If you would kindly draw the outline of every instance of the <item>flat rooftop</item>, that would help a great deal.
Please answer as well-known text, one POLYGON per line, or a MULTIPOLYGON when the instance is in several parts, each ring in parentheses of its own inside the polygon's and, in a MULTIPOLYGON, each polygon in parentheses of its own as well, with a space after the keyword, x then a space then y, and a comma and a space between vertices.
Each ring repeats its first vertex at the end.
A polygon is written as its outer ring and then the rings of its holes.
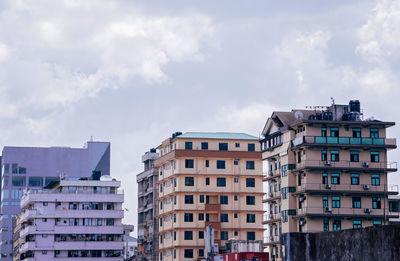
POLYGON ((241 133, 221 132, 187 132, 183 134, 176 137, 179 138, 186 138, 207 139, 218 139, 237 140, 254 140, 258 142, 259 138, 245 133, 241 133))

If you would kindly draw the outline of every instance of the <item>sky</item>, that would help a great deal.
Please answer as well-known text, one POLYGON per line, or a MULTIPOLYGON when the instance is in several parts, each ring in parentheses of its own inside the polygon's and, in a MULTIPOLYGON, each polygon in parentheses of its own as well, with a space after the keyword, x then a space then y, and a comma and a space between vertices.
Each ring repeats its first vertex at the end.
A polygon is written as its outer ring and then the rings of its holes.
MULTIPOLYGON (((372 116, 376 119, 400 123, 399 103, 400 97, 400 1, 378 0, 346 1, 313 0, 295 1, 279 1, 261 0, 245 1, 171 0, 167 1, 89 0, 2 0, 0 4, 0 127, 0 146, 62 146, 81 147, 89 139, 111 142, 111 175, 122 181, 125 192, 125 223, 137 224, 137 192, 136 175, 142 171, 141 154, 158 145, 176 131, 222 131, 243 132, 259 136, 268 117, 275 110, 303 109, 311 105, 330 105, 332 96, 337 104, 345 104, 352 99, 360 99, 365 118, 372 116)), ((396 126, 388 129, 388 137, 400 137, 400 128, 396 126)), ((400 161, 400 152, 389 152, 390 161, 400 161)), ((398 174, 391 174, 390 183, 400 184, 398 174)))

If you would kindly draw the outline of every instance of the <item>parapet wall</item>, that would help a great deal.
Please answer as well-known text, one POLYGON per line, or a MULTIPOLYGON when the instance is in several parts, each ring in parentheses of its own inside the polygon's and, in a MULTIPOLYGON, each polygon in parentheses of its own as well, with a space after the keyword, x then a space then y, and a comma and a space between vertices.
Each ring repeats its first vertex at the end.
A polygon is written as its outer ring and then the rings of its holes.
POLYGON ((281 238, 282 242, 285 246, 285 255, 288 261, 318 261, 322 260, 327 261, 377 261, 375 260, 384 261, 400 260, 400 226, 396 225, 389 225, 385 226, 380 226, 331 232, 311 233, 289 233, 283 234, 281 238))

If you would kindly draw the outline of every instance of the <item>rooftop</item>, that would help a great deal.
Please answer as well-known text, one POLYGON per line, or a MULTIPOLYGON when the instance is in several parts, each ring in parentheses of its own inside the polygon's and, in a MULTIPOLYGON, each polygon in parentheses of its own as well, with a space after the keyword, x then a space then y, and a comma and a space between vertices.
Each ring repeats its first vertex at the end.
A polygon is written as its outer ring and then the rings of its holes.
POLYGON ((240 133, 220 132, 187 132, 183 134, 178 136, 177 138, 188 138, 209 139, 218 139, 237 140, 259 140, 259 138, 245 133, 240 133))

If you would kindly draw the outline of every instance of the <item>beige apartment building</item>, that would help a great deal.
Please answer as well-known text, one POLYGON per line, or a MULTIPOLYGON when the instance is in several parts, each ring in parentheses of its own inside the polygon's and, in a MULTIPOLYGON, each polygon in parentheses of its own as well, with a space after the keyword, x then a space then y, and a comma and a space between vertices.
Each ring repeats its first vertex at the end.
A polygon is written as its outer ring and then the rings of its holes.
POLYGON ((176 260, 194 260, 205 259, 205 236, 206 226, 211 225, 214 229, 215 242, 219 247, 220 252, 224 249, 226 240, 232 239, 249 240, 263 240, 263 227, 262 220, 263 216, 262 199, 263 195, 262 172, 262 162, 259 138, 241 133, 222 133, 188 132, 183 134, 175 133, 158 147, 160 157, 155 160, 155 167, 159 168, 159 177, 158 181, 159 191, 158 204, 159 212, 158 219, 159 257, 159 261, 176 260))
POLYGON ((263 223, 267 225, 267 235, 265 244, 269 251, 271 260, 284 260, 285 252, 284 246, 280 246, 280 234, 290 232, 311 232, 330 231, 387 224, 390 218, 398 217, 398 213, 389 212, 388 195, 398 194, 387 183, 389 173, 397 171, 397 163, 388 161, 387 151, 396 148, 396 139, 386 138, 386 128, 394 126, 395 122, 384 122, 370 118, 362 121, 359 101, 350 101, 349 105, 341 105, 333 104, 328 107, 319 107, 312 110, 293 110, 289 112, 274 112, 267 122, 263 130, 262 148, 264 165, 267 169, 267 174, 263 177, 267 184, 267 194, 263 202, 267 204, 267 213, 263 223))

